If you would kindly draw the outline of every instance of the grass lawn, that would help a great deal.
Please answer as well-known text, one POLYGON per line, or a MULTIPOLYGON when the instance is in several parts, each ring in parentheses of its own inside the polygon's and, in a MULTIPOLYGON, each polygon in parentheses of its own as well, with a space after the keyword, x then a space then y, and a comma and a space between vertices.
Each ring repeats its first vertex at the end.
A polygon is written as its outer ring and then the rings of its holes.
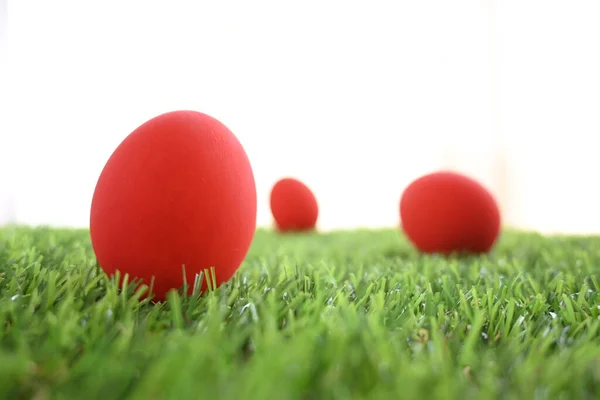
POLYGON ((600 238, 548 237, 525 233, 505 232, 495 250, 487 256, 445 258, 419 255, 396 230, 359 231, 282 237, 268 231, 258 231, 247 260, 231 282, 199 298, 171 297, 168 303, 154 305, 138 301, 132 293, 120 293, 96 266, 87 231, 15 227, 0 229, 0 399, 102 399, 248 399, 275 400, 298 399, 413 399, 457 398, 546 399, 597 399, 600 393, 600 238))

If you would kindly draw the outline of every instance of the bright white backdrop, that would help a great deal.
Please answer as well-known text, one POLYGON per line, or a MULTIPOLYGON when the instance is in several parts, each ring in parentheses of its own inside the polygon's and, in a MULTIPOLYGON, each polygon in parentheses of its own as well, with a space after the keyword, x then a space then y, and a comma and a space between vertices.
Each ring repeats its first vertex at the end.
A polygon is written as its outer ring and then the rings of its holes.
POLYGON ((234 1, 70 0, 0 0, 9 5, 0 22, 2 35, 2 105, 0 109, 0 222, 87 226, 91 197, 98 174, 114 148, 130 131, 156 114, 176 109, 195 109, 218 117, 241 139, 253 163, 259 194, 259 225, 270 225, 268 196, 271 185, 281 176, 297 176, 314 189, 321 207, 321 229, 388 226, 398 223, 398 201, 403 188, 418 175, 441 168, 454 168, 482 180, 500 200, 507 225, 547 232, 600 233, 598 133, 600 129, 600 2, 596 0, 381 1, 311 0, 295 3, 273 0, 234 1))

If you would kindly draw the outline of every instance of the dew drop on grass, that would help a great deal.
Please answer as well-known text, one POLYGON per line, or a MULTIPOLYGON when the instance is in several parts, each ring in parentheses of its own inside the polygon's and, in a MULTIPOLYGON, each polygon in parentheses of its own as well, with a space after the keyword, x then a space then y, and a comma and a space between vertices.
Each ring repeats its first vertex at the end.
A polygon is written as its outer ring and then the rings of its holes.
POLYGON ((245 305, 241 308, 240 313, 240 315, 244 313, 245 310, 249 308, 250 304, 251 303, 249 303, 245 305))

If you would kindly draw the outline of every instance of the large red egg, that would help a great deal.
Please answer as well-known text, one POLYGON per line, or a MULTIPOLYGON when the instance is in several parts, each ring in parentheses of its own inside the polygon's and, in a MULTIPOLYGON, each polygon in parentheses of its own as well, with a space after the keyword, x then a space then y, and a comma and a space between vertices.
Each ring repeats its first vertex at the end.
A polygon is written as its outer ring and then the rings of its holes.
POLYGON ((191 293, 196 275, 214 266, 217 286, 229 280, 239 267, 248 252, 256 228, 257 202, 254 175, 246 152, 236 137, 225 125, 208 115, 193 111, 174 111, 157 116, 140 126, 127 136, 110 157, 101 173, 94 192, 91 206, 90 227, 92 245, 99 264, 109 276, 119 270, 122 276, 127 272, 130 282, 134 277, 148 285, 153 284, 154 300, 163 301, 168 291, 181 288, 184 284, 182 266, 185 266, 186 278, 191 293))
POLYGON ((490 250, 499 236, 500 228, 500 212, 497 204, 490 192, 474 179, 454 172, 435 172, 421 177, 413 182, 405 189, 400 202, 400 215, 403 229, 405 233, 418 250, 425 253, 438 253, 449 254, 454 252, 475 253, 484 253, 490 250))
POLYGON ((285 178, 278 181, 273 187, 270 194, 270 205, 272 213, 277 229, 281 232, 304 231, 314 230, 315 228, 318 216, 318 206, 317 201, 312 191, 303 183, 297 179, 289 178, 285 178))

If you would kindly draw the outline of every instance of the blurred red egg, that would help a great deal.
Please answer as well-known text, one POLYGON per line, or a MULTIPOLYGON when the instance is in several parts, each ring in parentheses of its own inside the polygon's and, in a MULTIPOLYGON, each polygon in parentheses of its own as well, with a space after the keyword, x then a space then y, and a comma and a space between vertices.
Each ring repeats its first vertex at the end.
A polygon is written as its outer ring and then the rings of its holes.
MULTIPOLYGON (((196 275, 214 266, 217 286, 229 280, 239 267, 248 251, 256 229, 257 203, 254 175, 246 152, 236 137, 225 125, 208 115, 193 111, 174 111, 157 116, 138 127, 122 141, 108 160, 100 175, 92 199, 90 221, 91 242, 99 264, 109 276, 119 270, 122 277, 127 273, 130 281, 135 278, 150 286, 153 280, 154 301, 162 301, 171 289, 179 290, 183 285, 183 265, 191 294, 196 275)), ((206 288, 206 274, 201 288, 206 288)))
POLYGON ((303 183, 296 179, 290 178, 285 178, 278 181, 273 187, 270 194, 270 205, 277 229, 281 232, 304 231, 314 230, 315 228, 318 216, 318 206, 317 201, 312 191, 303 183))
POLYGON ((453 172, 435 172, 421 177, 413 182, 405 189, 400 202, 400 214, 403 231, 420 252, 449 254, 454 252, 475 253, 484 253, 491 250, 500 233, 500 212, 496 201, 486 188, 472 178, 453 172))

